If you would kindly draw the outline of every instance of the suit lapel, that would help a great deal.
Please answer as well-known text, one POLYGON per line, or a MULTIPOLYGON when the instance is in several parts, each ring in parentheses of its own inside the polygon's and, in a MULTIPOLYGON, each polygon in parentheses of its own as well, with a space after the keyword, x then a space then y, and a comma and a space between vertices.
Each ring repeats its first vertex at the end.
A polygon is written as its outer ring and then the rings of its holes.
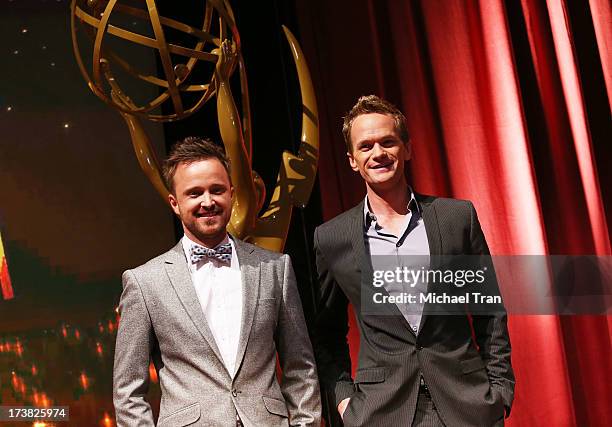
MULTIPOLYGON (((373 270, 370 253, 366 248, 365 242, 364 229, 365 225, 364 220, 364 200, 359 205, 354 208, 348 224, 348 235, 352 244, 355 267, 360 278, 359 287, 359 292, 360 298, 364 298, 362 291, 371 291, 373 280, 373 270)), ((400 321, 411 334, 415 338, 414 332, 399 309, 396 304, 388 304, 384 306, 390 309, 390 316, 399 316, 400 321)), ((377 290, 385 295, 388 295, 387 291, 383 286, 377 290)), ((371 294, 364 297, 369 299, 371 294)))
POLYGON ((243 303, 241 328, 236 359, 236 374, 238 373, 245 353, 253 322, 256 307, 259 296, 260 282, 260 267, 261 263, 258 257, 253 254, 254 248, 245 244, 237 239, 233 239, 236 250, 241 272, 243 303))
MULTIPOLYGON (((415 196, 420 205, 422 210, 422 214, 427 236, 431 260, 430 263, 430 269, 436 269, 442 251, 442 245, 437 213, 433 203, 434 198, 430 196, 424 196, 417 194, 415 196)), ((419 331, 423 330, 423 328, 427 319, 427 303, 423 308, 423 312, 420 323, 419 331)), ((431 292, 429 288, 427 292, 431 292)))
POLYGON ((427 235, 430 253, 431 256, 438 256, 442 254, 441 239, 436 210, 432 203, 433 199, 432 197, 415 194, 415 196, 420 205, 427 235))
POLYGON ((364 224, 364 216, 363 214, 364 204, 363 200, 359 205, 354 208, 349 219, 348 230, 348 234, 353 250, 354 263, 357 274, 361 277, 360 286, 368 280, 372 278, 373 274, 372 266, 365 249, 364 224))
POLYGON ((210 346, 222 365, 225 366, 219 350, 217 346, 213 335, 208 325, 189 272, 181 241, 177 245, 167 253, 165 264, 167 274, 173 287, 186 311, 200 333, 210 346))

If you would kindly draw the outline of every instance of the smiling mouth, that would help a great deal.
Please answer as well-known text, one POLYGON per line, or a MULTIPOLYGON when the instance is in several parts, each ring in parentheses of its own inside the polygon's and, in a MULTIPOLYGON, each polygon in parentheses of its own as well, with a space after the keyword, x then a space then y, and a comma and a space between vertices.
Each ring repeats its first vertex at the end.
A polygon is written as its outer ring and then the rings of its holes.
POLYGON ((215 217, 219 215, 219 212, 215 211, 216 212, 210 212, 198 213, 197 212, 196 217, 201 218, 210 218, 215 217))
POLYGON ((389 162, 387 163, 375 165, 370 167, 370 169, 388 169, 393 166, 393 162, 389 162))

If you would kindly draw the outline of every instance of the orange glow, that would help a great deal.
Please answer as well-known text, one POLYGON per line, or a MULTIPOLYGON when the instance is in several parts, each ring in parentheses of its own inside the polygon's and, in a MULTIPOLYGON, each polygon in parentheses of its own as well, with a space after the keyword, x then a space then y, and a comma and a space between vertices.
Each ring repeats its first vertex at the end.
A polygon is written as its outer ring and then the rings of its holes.
POLYGON ((103 415, 103 417, 100 423, 101 426, 106 427, 114 427, 115 425, 113 420, 106 411, 103 415))
POLYGON ((75 330, 75 338, 78 340, 80 340, 80 334, 79 330, 75 330))
POLYGON ((87 390, 89 386, 89 380, 85 372, 82 372, 79 378, 80 385, 81 385, 84 390, 87 390))
POLYGON ((11 381, 14 389, 15 389, 16 391, 19 386, 19 379, 15 372, 13 371, 11 374, 12 378, 11 381))
POLYGON ((50 406, 50 401, 46 395, 45 393, 42 393, 40 400, 41 406, 46 407, 50 406))
POLYGON ((114 333, 115 326, 113 322, 111 321, 109 321, 108 324, 108 331, 112 333, 113 331, 114 333))
POLYGON ((67 330, 66 326, 62 326, 62 336, 65 338, 67 338, 67 330))
POLYGON ((33 376, 37 375, 38 371, 36 365, 32 365, 31 371, 33 376))
POLYGON ((157 373, 155 367, 153 363, 150 363, 149 368, 149 373, 150 379, 153 383, 157 383, 158 382, 158 378, 157 373))
POLYGON ((99 327, 99 331, 100 333, 104 333, 104 327, 100 322, 99 327))
POLYGON ((103 348, 101 344, 102 343, 97 342, 96 345, 96 351, 99 356, 102 356, 103 352, 103 348))
POLYGON ((32 395, 33 401, 36 407, 37 406, 40 404, 40 397, 39 393, 35 390, 34 390, 32 395))

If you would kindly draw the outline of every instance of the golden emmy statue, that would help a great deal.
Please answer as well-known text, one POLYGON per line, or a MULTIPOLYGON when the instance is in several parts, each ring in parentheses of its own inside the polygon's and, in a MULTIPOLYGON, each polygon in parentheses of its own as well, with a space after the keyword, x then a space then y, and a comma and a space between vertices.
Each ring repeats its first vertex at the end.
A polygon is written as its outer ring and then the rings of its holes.
POLYGON ((159 14, 155 0, 146 0, 141 9, 115 0, 71 0, 71 25, 73 46, 77 63, 91 90, 101 99, 119 111, 128 126, 139 164, 152 184, 166 201, 169 192, 161 176, 160 168, 149 139, 141 123, 142 118, 158 122, 180 120, 194 113, 216 94, 218 123, 225 150, 232 164, 231 176, 235 192, 228 231, 235 236, 271 250, 282 251, 288 231, 293 207, 304 207, 309 199, 315 179, 318 157, 318 113, 309 70, 298 42, 287 28, 282 27, 289 43, 298 74, 302 101, 302 127, 300 148, 297 155, 284 151, 275 189, 267 208, 259 215, 265 201, 265 184, 257 173, 252 170, 252 145, 247 77, 240 47, 240 38, 228 0, 205 0, 201 26, 197 28, 159 14), (144 73, 110 47, 109 37, 157 50, 163 70, 163 77, 144 73), (121 90, 116 71, 129 75, 138 81, 157 87, 161 94, 140 106, 121 90), (229 79, 237 67, 239 71, 242 100, 242 115, 239 114, 229 84, 229 79), (194 39, 193 47, 189 47, 167 42, 166 29, 186 34, 194 39), (209 82, 194 82, 192 76, 193 69, 206 63, 214 66, 209 82), (127 29, 126 18, 136 19, 149 24, 153 34, 148 35, 127 29), (79 42, 86 39, 92 52, 90 62, 84 62, 79 42), (172 114, 161 114, 161 108, 170 106, 172 114), (184 58, 180 63, 176 58, 184 58), (193 103, 186 105, 188 99, 193 103))

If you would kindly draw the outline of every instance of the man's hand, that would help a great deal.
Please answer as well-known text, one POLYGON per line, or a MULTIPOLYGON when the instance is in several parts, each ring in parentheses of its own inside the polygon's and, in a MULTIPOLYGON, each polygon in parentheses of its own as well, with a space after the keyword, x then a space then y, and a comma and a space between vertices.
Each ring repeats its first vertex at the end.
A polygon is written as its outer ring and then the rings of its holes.
POLYGON ((350 398, 347 398, 343 400, 338 404, 337 408, 342 420, 345 411, 350 401, 350 398))

